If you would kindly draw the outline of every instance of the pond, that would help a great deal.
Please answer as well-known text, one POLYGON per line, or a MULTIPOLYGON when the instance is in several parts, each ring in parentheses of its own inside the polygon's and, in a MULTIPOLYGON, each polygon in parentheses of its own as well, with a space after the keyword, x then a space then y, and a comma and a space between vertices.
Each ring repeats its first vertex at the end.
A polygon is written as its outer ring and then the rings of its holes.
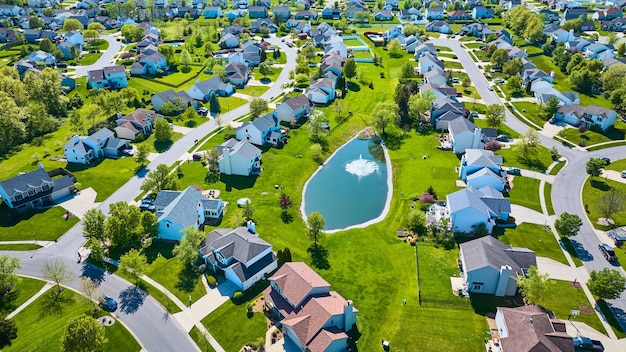
POLYGON ((387 161, 386 152, 381 145, 371 140, 362 140, 354 138, 335 152, 323 166, 319 168, 307 182, 304 188, 302 207, 303 217, 315 211, 320 212, 324 218, 327 231, 339 230, 355 227, 364 227, 381 220, 385 217, 391 196, 391 173, 387 161))

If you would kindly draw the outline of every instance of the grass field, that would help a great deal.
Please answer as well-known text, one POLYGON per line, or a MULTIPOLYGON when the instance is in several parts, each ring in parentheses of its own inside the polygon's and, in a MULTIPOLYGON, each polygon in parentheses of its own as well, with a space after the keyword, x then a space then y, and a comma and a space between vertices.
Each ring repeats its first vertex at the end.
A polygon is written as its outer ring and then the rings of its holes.
POLYGON ((194 326, 190 332, 188 333, 195 342, 197 344, 201 351, 206 352, 215 352, 215 351, 210 344, 207 339, 201 332, 198 328, 194 326))
POLYGON ((544 185, 544 197, 548 214, 549 215, 555 215, 555 213, 552 202, 551 195, 552 186, 551 184, 546 182, 544 185))
POLYGON ((75 62, 81 65, 87 66, 90 65, 94 64, 102 55, 102 53, 88 53, 90 54, 85 54, 80 58, 74 61, 75 62))
MULTIPOLYGON (((597 219, 601 217, 599 210, 595 205, 599 203, 601 198, 606 195, 611 188, 619 189, 626 193, 626 184, 598 177, 593 178, 589 177, 585 183, 583 189, 582 197, 585 204, 589 204, 589 218, 595 228, 603 230, 608 230, 608 227, 597 224, 597 219)), ((611 217, 615 223, 615 227, 618 227, 626 225, 626 211, 622 211, 615 214, 611 217)))
POLYGON ((539 196, 539 187, 540 181, 536 179, 526 177, 516 176, 512 180, 513 185, 512 189, 508 193, 511 203, 520 205, 542 213, 539 196))
POLYGON ((207 293, 201 281, 201 275, 194 270, 172 257, 171 250, 174 245, 163 245, 158 248, 165 248, 159 251, 162 255, 150 263, 146 275, 160 283, 174 294, 179 299, 183 302, 187 302, 190 295, 195 302, 207 293))
POLYGON ((76 164, 69 164, 65 167, 76 176, 83 188, 92 187, 97 193, 96 202, 100 202, 106 199, 126 182, 127 182, 134 173, 138 165, 132 157, 123 157, 117 160, 107 158, 103 160, 95 166, 91 167, 86 167, 76 164))
POLYGON ((516 109, 520 113, 529 120, 537 125, 537 126, 542 127, 547 122, 541 116, 541 111, 538 105, 530 102, 513 102, 512 104, 516 109))
POLYGON ((0 244, 0 250, 21 251, 35 250, 41 248, 41 246, 40 245, 32 244, 0 244))
MULTIPOLYGON (((72 318, 82 314, 91 315, 92 305, 84 298, 73 291, 65 289, 55 300, 56 293, 54 288, 33 302, 13 318, 18 328, 18 338, 12 341, 11 345, 3 349, 3 351, 61 351, 61 341, 67 322, 72 318)), ((140 347, 131 334, 119 322, 109 327, 104 327, 108 341, 103 351, 139 351, 140 347)))
POLYGON ((537 256, 546 257, 562 263, 568 265, 568 263, 561 249, 559 244, 551 231, 546 231, 542 225, 526 223, 521 223, 515 229, 510 228, 504 229, 504 234, 497 238, 504 243, 519 247, 527 248, 535 251, 537 256))
POLYGON ((541 172, 547 169, 548 166, 553 162, 550 153, 548 149, 542 146, 539 146, 537 154, 532 159, 528 160, 519 155, 514 148, 501 149, 497 154, 502 155, 504 159, 503 165, 506 166, 523 168, 541 172))
POLYGON ((45 282, 43 281, 19 276, 15 282, 15 285, 12 291, 0 297, 0 319, 4 319, 5 317, 24 303, 44 286, 45 282))
POLYGON ((589 130, 581 134, 577 128, 565 128, 559 132, 559 136, 564 138, 577 145, 588 146, 600 143, 612 141, 612 139, 600 133, 589 130))
POLYGON ((9 208, 5 205, 0 205, 0 241, 35 240, 56 240, 63 234, 79 221, 77 217, 70 217, 67 221, 62 216, 67 212, 62 207, 56 206, 51 208, 28 212, 22 215, 18 219, 9 218, 7 212, 9 208))
POLYGON ((248 86, 242 89, 238 89, 237 92, 238 93, 249 95, 255 97, 257 97, 261 95, 266 92, 269 88, 269 86, 265 85, 261 86, 257 85, 248 85, 248 86))
POLYGON ((566 162, 564 161, 562 161, 558 163, 550 170, 549 174, 551 175, 555 175, 559 173, 558 172, 566 165, 566 162))

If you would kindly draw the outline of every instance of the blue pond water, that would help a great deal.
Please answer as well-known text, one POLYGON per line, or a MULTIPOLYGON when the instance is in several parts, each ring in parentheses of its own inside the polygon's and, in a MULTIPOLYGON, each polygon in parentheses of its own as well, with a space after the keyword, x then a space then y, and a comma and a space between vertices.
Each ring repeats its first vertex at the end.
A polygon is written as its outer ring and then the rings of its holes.
POLYGON ((327 230, 341 229, 367 222, 380 216, 384 209, 388 191, 387 178, 388 171, 386 166, 384 154, 380 145, 368 140, 360 140, 355 138, 338 150, 318 172, 314 174, 307 184, 304 193, 304 211, 307 215, 315 211, 320 212, 324 217, 327 230))

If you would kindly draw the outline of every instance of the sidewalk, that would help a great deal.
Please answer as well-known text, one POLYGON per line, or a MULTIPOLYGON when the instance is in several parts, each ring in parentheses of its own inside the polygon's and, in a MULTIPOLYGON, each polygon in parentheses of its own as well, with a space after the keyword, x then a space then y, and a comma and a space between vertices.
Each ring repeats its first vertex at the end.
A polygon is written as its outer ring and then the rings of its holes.
POLYGON ((51 288, 54 287, 54 283, 50 282, 46 282, 46 284, 42 287, 40 291, 39 291, 25 302, 8 315, 5 319, 7 319, 7 320, 12 318, 28 306, 51 288))

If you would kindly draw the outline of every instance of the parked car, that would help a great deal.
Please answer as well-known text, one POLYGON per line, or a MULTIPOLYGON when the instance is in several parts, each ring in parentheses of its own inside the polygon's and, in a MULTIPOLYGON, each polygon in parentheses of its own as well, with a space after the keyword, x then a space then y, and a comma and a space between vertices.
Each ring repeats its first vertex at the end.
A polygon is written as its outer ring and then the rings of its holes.
POLYGON ((607 232, 608 237, 612 239, 617 247, 622 247, 624 243, 625 241, 626 243, 626 231, 620 228, 616 228, 618 229, 613 229, 607 232))
POLYGON ((139 207, 140 211, 145 211, 156 212, 156 208, 154 204, 142 203, 139 207))
POLYGON ((487 88, 491 91, 493 91, 494 90, 492 86, 490 86, 487 88))
POLYGON ((205 117, 207 116, 209 111, 208 109, 204 107, 199 107, 197 111, 200 116, 204 116, 205 117))
POLYGON ((605 157, 601 158, 601 160, 605 162, 606 165, 608 165, 612 162, 611 161, 609 158, 605 157))
POLYGON ((122 155, 127 156, 134 156, 134 151, 131 149, 125 149, 123 150, 122 151, 122 155))
POLYGON ((605 243, 601 243, 598 247, 605 259, 609 261, 613 261, 617 259, 617 257, 612 247, 609 245, 605 243))
POLYGON ((141 204, 153 205, 154 204, 154 200, 153 199, 145 198, 141 200, 141 204))
POLYGON ((518 168, 510 168, 505 172, 510 175, 515 175, 520 176, 521 174, 521 170, 518 168))
POLYGON ((102 295, 99 300, 99 304, 102 308, 103 309, 109 312, 114 312, 117 308, 117 302, 112 298, 106 295, 102 295))
POLYGON ((503 134, 496 136, 496 140, 502 142, 508 142, 509 140, 509 139, 508 135, 503 134))
POLYGON ((621 172, 621 176, 622 178, 626 178, 626 170, 625 170, 621 172))
POLYGON ((198 161, 202 160, 203 156, 203 154, 198 152, 192 154, 192 158, 194 161, 198 161))

